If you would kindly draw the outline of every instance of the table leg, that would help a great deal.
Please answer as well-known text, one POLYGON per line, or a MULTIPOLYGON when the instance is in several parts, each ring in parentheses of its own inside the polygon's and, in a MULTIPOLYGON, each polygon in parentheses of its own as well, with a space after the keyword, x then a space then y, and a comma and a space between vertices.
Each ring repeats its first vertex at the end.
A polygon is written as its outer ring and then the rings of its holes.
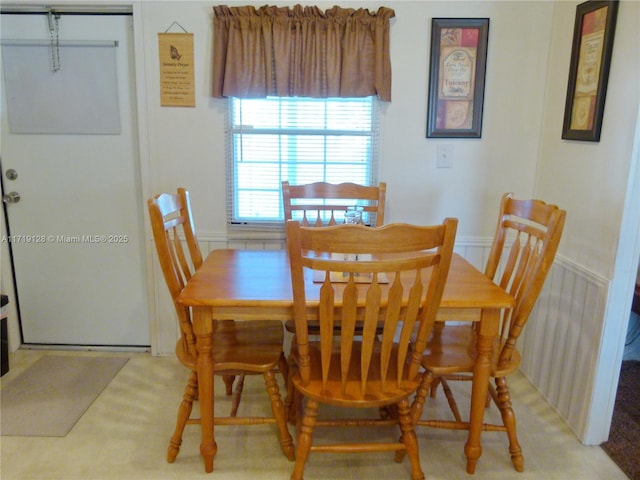
POLYGON ((214 421, 213 417, 214 407, 214 383, 213 378, 214 372, 212 344, 213 323, 209 309, 205 307, 195 307, 193 311, 193 324, 196 337, 198 354, 197 368, 198 376, 198 386, 202 435, 200 450, 205 466, 205 470, 208 474, 213 471, 213 463, 217 450, 214 434, 214 421))
POLYGON ((478 460, 482 453, 481 442, 481 435, 488 392, 488 387, 490 378, 491 360, 494 339, 498 333, 499 315, 500 310, 492 309, 483 309, 481 321, 478 326, 476 346, 477 358, 474 366, 472 386, 468 439, 465 448, 465 454, 467 458, 467 473, 473 474, 478 460))

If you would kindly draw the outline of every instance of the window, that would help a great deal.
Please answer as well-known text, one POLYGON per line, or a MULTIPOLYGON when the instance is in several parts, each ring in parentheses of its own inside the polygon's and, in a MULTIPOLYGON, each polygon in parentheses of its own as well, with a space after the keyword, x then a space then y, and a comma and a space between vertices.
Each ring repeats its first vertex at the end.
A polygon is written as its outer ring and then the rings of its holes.
POLYGON ((233 224, 283 225, 283 212, 281 194, 281 182, 287 180, 293 184, 298 184, 324 181, 333 183, 350 182, 365 184, 377 184, 378 124, 378 101, 372 97, 319 99, 288 97, 271 97, 264 99, 246 99, 230 98, 229 103, 230 118, 228 163, 228 206, 229 222, 233 224))

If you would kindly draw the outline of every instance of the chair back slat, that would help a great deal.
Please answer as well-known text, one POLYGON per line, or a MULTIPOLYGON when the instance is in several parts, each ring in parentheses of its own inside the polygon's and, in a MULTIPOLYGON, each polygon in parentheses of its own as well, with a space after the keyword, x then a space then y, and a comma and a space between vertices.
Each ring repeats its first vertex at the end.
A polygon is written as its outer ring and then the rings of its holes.
POLYGON ((506 290, 513 296, 517 298, 518 293, 523 281, 525 278, 525 273, 529 264, 531 250, 530 247, 530 239, 526 237, 523 241, 520 234, 513 245, 517 247, 518 256, 510 272, 504 271, 510 274, 510 285, 507 286, 506 290))
MULTIPOLYGON (((343 294, 343 302, 341 322, 342 335, 340 341, 340 356, 341 366, 340 364, 341 377, 342 395, 346 395, 346 383, 353 350, 358 312, 358 291, 353 277, 350 277, 343 294)), ((330 342, 331 339, 324 340, 330 342)))
MULTIPOLYGON (((409 300, 407 305, 405 319, 406 327, 401 332, 399 344, 398 363, 397 368, 399 374, 409 352, 408 350, 414 330, 416 321, 419 319, 420 309, 423 307, 422 300, 424 293, 424 286, 422 280, 422 269, 416 269, 414 282, 409 292, 409 300)), ((428 324, 423 321, 436 315, 438 307, 428 303, 424 308, 420 319, 422 328, 428 324)), ((423 351, 426 346, 426 342, 430 333, 424 336, 420 330, 415 341, 414 352, 423 351), (423 347, 422 341, 425 342, 423 347)), ((426 297, 442 295, 442 290, 437 291, 438 285, 434 283, 430 282, 426 297)), ((417 372, 410 371, 410 376, 417 372)), ((400 382, 401 378, 399 376, 396 381, 400 382)), ((414 361, 410 363, 413 365, 414 361)))
POLYGON ((320 307, 319 314, 320 334, 321 344, 328 347, 321 350, 322 360, 322 372, 323 384, 325 388, 328 380, 329 369, 331 361, 333 332, 334 324, 334 311, 332 307, 334 303, 335 293, 333 288, 329 280, 329 275, 326 275, 325 280, 320 292, 320 307))
POLYGON ((175 253, 174 259, 181 272, 182 287, 184 287, 192 275, 192 269, 182 246, 182 240, 180 237, 178 228, 174 227, 168 232, 172 239, 173 247, 172 253, 175 253))
POLYGON ((364 398, 374 389, 397 389, 405 381, 417 381, 421 358, 437 312, 451 258, 457 220, 448 218, 442 225, 423 227, 401 224, 370 228, 359 225, 339 225, 321 228, 301 226, 297 221, 287 221, 287 241, 290 259, 296 328, 296 342, 299 373, 303 383, 310 382, 310 368, 308 322, 310 311, 306 302, 307 290, 314 287, 312 279, 317 279, 315 287, 319 289, 318 318, 320 329, 319 346, 323 388, 338 396, 357 394, 364 398), (376 333, 381 322, 385 325, 380 338, 376 333), (356 324, 362 325, 361 337, 356 334, 356 324), (373 379, 382 384, 372 388, 373 379), (349 370, 355 363, 360 371, 349 370), (334 328, 338 321, 341 328, 334 328))
POLYGON ((382 295, 377 273, 372 273, 372 279, 366 294, 365 301, 365 309, 360 362, 361 369, 360 373, 361 381, 361 395, 365 395, 368 378, 374 351, 373 352, 374 343, 376 336, 376 329, 382 308, 381 303, 382 295))
POLYGON ((285 221, 293 219, 300 221, 302 226, 330 226, 344 223, 344 213, 350 207, 359 206, 363 212, 363 223, 372 226, 380 226, 384 224, 384 213, 386 197, 386 183, 382 182, 377 186, 366 186, 348 182, 339 184, 333 184, 325 182, 319 182, 302 185, 291 185, 286 180, 282 185, 284 216, 285 221))
POLYGON ((499 362, 506 364, 510 360, 518 338, 529 317, 553 263, 565 222, 566 212, 551 204, 538 200, 517 200, 510 192, 502 197, 497 229, 485 271, 486 275, 493 279, 517 300, 513 309, 504 312, 501 327, 503 343, 499 362))
POLYGON ((398 324, 401 318, 403 289, 399 274, 394 279, 393 283, 389 291, 388 302, 382 335, 381 350, 381 378, 387 378, 388 367, 391 360, 392 350, 392 346, 395 339, 394 336, 398 328, 398 324))

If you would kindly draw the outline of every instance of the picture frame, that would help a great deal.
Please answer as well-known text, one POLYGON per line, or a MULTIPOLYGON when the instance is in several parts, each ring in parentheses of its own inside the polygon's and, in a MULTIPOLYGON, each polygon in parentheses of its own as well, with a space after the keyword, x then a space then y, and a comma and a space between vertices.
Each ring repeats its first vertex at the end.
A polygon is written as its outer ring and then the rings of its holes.
POLYGON ((482 124, 489 24, 489 18, 432 18, 427 125, 427 138, 481 138, 482 124))
POLYGON ((600 139, 607 87, 612 54, 618 6, 618 0, 591 0, 577 5, 575 21, 562 135, 562 139, 598 142, 600 139))

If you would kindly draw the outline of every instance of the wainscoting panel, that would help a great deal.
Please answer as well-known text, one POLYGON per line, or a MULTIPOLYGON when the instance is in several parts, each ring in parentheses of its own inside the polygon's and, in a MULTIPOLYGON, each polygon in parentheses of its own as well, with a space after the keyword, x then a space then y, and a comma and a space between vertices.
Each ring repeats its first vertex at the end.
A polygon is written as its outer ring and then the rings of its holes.
POLYGON ((557 258, 525 329, 519 344, 523 357, 521 370, 531 382, 564 419, 580 440, 584 440, 588 410, 592 397, 593 379, 595 372, 608 282, 580 269, 561 258, 557 258))

